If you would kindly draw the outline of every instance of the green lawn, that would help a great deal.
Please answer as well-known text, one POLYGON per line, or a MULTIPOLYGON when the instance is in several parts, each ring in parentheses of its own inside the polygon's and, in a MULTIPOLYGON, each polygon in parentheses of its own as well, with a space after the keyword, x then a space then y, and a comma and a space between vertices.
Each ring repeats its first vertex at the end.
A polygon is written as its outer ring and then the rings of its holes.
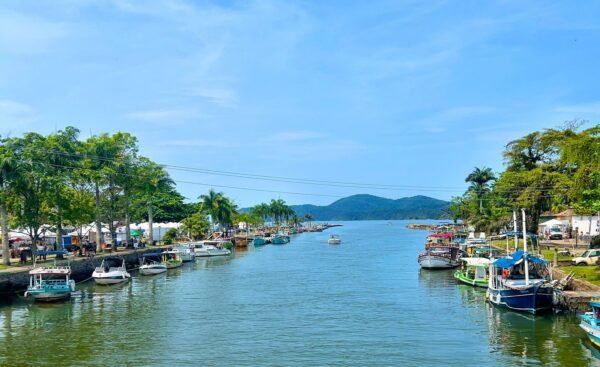
POLYGON ((575 275, 575 278, 587 281, 595 285, 600 286, 600 272, 598 271, 596 266, 564 266, 559 268, 564 271, 568 274, 574 271, 575 275))

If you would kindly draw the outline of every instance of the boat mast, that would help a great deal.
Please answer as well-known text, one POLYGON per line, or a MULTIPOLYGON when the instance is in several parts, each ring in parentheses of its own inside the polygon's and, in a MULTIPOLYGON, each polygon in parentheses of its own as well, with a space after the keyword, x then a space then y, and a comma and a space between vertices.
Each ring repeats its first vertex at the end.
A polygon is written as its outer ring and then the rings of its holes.
MULTIPOLYGON (((513 210, 513 222, 514 228, 513 226, 514 236, 514 240, 515 252, 518 251, 518 243, 517 224, 517 217, 516 210, 513 210)), ((507 254, 508 256, 508 253, 507 254)))
POLYGON ((522 225, 523 232, 524 250, 524 256, 525 278, 525 285, 529 285, 529 278, 528 261, 527 254, 528 256, 527 247, 527 241, 526 226, 526 222, 525 209, 521 209, 522 213, 523 227, 522 225))

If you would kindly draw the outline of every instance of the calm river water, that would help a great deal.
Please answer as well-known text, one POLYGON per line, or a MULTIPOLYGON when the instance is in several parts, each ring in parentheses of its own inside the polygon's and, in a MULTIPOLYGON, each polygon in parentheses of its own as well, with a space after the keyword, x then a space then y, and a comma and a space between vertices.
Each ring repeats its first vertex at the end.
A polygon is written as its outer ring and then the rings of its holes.
POLYGON ((407 230, 405 221, 344 222, 344 227, 294 236, 290 244, 238 251, 229 258, 201 260, 156 277, 141 277, 134 273, 133 282, 122 286, 101 287, 89 282, 80 284, 73 300, 65 304, 41 305, 17 299, 0 306, 0 366, 42 365, 111 366, 168 366, 191 365, 214 366, 431 366, 439 365, 484 366, 598 366, 598 352, 589 345, 575 317, 555 316, 534 317, 493 308, 484 301, 485 292, 456 284, 450 271, 420 271, 415 257, 424 247, 425 232, 407 230), (339 246, 330 246, 325 242, 330 233, 340 233, 343 243, 339 246))

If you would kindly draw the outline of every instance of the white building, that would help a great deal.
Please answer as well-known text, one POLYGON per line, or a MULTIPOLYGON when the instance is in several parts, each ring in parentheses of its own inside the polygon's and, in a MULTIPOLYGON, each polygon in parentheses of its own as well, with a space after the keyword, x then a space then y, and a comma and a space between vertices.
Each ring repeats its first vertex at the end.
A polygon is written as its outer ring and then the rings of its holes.
POLYGON ((592 236, 600 234, 600 218, 598 215, 594 216, 588 216, 574 215, 571 221, 571 225, 573 229, 577 228, 577 230, 580 235, 583 233, 583 235, 592 235, 592 236))

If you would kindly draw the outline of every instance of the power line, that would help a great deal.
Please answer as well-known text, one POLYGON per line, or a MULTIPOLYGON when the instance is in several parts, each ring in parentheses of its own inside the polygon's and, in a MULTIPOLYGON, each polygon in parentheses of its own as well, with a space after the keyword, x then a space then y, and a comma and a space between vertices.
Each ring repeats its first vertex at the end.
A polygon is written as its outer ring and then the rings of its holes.
MULTIPOLYGON (((216 185, 207 183, 190 181, 176 180, 171 181, 187 184, 199 185, 203 186, 225 188, 243 190, 283 194, 326 197, 341 198, 344 196, 326 194, 293 192, 288 191, 272 190, 261 189, 244 187, 221 185, 216 185)), ((94 170, 85 168, 61 165, 53 164, 51 163, 33 160, 17 160, 25 163, 30 162, 34 162, 43 165, 60 168, 64 168, 73 170, 88 171, 94 172, 94 170)), ((113 175, 118 176, 134 177, 137 175, 122 173, 113 175)))
MULTIPOLYGON (((198 168, 163 164, 158 164, 164 168, 170 170, 180 171, 213 175, 275 182, 292 183, 311 185, 348 188, 369 189, 396 191, 413 191, 436 192, 447 192, 454 193, 463 192, 464 188, 438 186, 404 185, 396 185, 348 182, 293 178, 278 176, 273 176, 245 173, 198 168)), ((30 149, 36 151, 73 157, 86 158, 90 158, 102 161, 113 162, 121 162, 123 159, 103 157, 84 153, 73 153, 44 149, 30 149)), ((569 186, 549 186, 534 188, 540 192, 553 191, 562 188, 569 189, 569 186)), ((497 190, 501 192, 518 192, 523 190, 497 190)), ((481 194, 485 191, 479 191, 481 194)))

